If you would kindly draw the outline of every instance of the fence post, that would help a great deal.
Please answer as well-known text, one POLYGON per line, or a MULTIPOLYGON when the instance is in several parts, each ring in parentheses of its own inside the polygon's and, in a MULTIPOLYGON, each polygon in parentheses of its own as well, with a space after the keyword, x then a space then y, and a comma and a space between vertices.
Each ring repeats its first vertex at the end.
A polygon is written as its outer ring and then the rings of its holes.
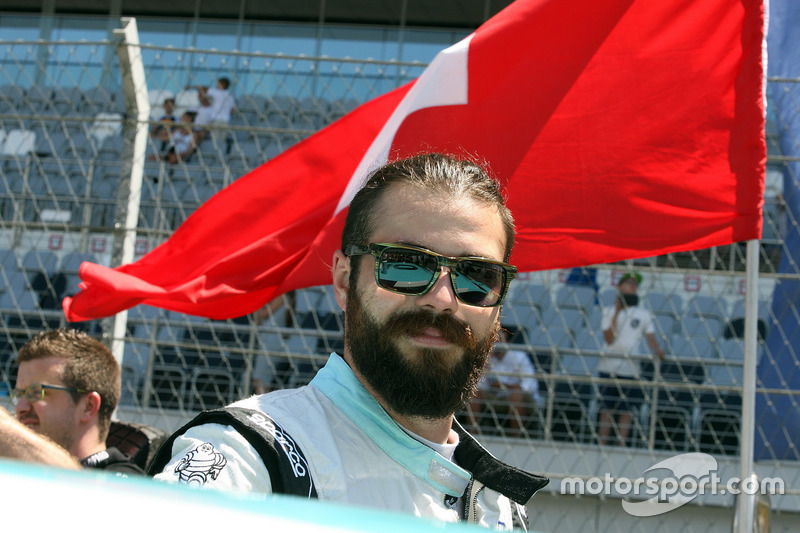
MULTIPOLYGON (((145 158, 148 135, 148 122, 150 110, 144 67, 141 55, 137 25, 135 18, 121 18, 122 28, 112 30, 116 46, 126 110, 122 133, 124 140, 121 161, 122 165, 117 196, 117 204, 111 264, 115 267, 133 261, 134 254, 145 158)), ((111 348, 116 359, 121 365, 127 324, 127 310, 113 316, 111 348)))

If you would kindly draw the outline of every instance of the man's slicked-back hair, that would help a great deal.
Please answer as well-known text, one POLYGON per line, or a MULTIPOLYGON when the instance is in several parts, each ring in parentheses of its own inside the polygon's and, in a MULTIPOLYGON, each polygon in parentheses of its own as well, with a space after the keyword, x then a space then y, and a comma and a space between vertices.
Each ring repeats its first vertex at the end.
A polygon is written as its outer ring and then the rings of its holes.
POLYGON ((444 193, 454 198, 465 198, 496 207, 505 229, 506 244, 503 259, 508 261, 514 244, 515 226, 510 210, 505 206, 505 200, 499 184, 487 171, 484 166, 473 161, 438 153, 427 153, 418 155, 388 163, 374 171, 368 178, 365 184, 355 195, 350 204, 342 236, 342 251, 352 244, 359 245, 368 244, 374 232, 376 213, 386 192, 396 185, 411 185, 431 193, 444 193))
MULTIPOLYGON (((98 414, 100 437, 105 440, 110 428, 111 418, 121 396, 121 373, 119 365, 112 353, 104 344, 82 331, 66 328, 60 328, 39 333, 21 347, 16 358, 17 363, 53 357, 63 358, 66 362, 62 378, 64 385, 82 390, 97 392, 101 398, 101 405, 98 414)), ((79 394, 75 393, 72 398, 78 400, 79 394)))

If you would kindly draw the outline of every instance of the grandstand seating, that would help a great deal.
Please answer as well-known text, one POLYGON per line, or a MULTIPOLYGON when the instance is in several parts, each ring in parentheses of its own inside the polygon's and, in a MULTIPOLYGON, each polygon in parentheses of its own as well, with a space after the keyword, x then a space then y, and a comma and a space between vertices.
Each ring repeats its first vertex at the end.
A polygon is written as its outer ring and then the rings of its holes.
MULTIPOLYGON (((697 439, 695 432, 695 410, 698 400, 698 394, 693 390, 682 389, 669 384, 701 384, 705 377, 703 364, 677 360, 667 360, 659 364, 659 376, 666 385, 656 387, 657 395, 651 390, 645 396, 645 401, 641 410, 639 422, 642 428, 649 428, 653 419, 655 432, 653 444, 654 449, 664 449, 677 453, 693 449, 697 439)), ((651 362, 642 363, 642 378, 650 380, 654 379, 655 365, 651 362)))
POLYGON ((592 287, 584 285, 578 285, 564 284, 557 289, 554 296, 554 306, 559 309, 576 309, 581 311, 585 314, 588 314, 589 310, 595 306, 596 296, 596 291, 592 287))
POLYGON ((651 311, 655 315, 666 315, 678 320, 682 314, 683 306, 683 302, 680 296, 676 294, 667 294, 660 292, 654 291, 646 294, 642 299, 643 305, 651 311))
POLYGON ((686 314, 689 316, 699 316, 709 318, 715 318, 720 321, 724 319, 728 315, 725 302, 717 297, 706 295, 696 295, 688 300, 686 304, 686 314))
POLYGON ((552 387, 553 401, 553 419, 550 430, 554 439, 578 443, 586 442, 594 426, 594 412, 593 405, 596 401, 597 395, 597 388, 595 384, 585 381, 578 381, 574 378, 586 378, 596 375, 595 369, 599 360, 598 354, 568 353, 559 355, 557 368, 555 373, 560 378, 555 381, 552 387))

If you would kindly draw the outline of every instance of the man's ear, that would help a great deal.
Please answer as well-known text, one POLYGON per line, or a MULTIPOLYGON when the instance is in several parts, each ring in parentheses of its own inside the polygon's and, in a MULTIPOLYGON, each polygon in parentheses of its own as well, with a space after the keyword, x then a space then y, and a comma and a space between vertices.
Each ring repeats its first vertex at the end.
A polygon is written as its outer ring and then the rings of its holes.
POLYGON ((346 309, 347 298, 349 289, 350 267, 350 258, 345 255, 341 250, 336 250, 333 256, 332 273, 334 293, 337 302, 342 310, 346 309))
POLYGON ((84 405, 81 414, 81 421, 87 421, 96 416, 99 411, 101 404, 101 397, 98 392, 92 391, 84 395, 83 398, 84 405))

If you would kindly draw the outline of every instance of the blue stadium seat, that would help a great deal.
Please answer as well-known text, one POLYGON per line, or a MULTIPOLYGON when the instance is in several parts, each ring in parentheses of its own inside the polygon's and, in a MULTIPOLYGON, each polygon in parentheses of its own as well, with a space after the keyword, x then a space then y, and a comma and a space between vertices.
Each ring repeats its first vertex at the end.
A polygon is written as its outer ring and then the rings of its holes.
POLYGON ((593 425, 593 405, 596 401, 597 395, 597 388, 595 384, 588 381, 577 380, 574 378, 589 378, 595 375, 595 371, 600 357, 588 354, 574 354, 561 352, 559 356, 559 363, 553 372, 559 376, 554 382, 551 389, 553 409, 552 420, 550 429, 553 439, 567 442, 580 443, 585 442, 593 425))
POLYGON ((675 293, 667 294, 655 291, 650 292, 643 296, 642 301, 643 305, 651 311, 655 315, 666 315, 677 318, 683 315, 684 302, 680 295, 675 293))
POLYGON ((63 258, 57 270, 66 276, 67 284, 64 294, 69 295, 75 294, 78 290, 78 285, 81 281, 78 275, 80 265, 84 262, 99 263, 97 258, 93 253, 69 252, 63 258))
POLYGON ((36 85, 26 89, 24 103, 20 110, 23 113, 33 115, 52 115, 55 111, 49 106, 53 99, 53 91, 52 87, 37 86, 36 85))
POLYGON ((722 322, 714 315, 689 315, 682 318, 678 325, 678 335, 692 339, 697 338, 705 338, 716 339, 721 337, 723 333, 722 326, 722 322))
POLYGON ((294 115, 292 121, 296 128, 315 131, 319 130, 325 125, 330 112, 329 103, 323 99, 306 97, 300 99, 294 111, 294 115))
POLYGON ((563 328, 569 331, 574 337, 579 331, 586 330, 592 330, 589 322, 590 318, 584 309, 562 307, 555 312, 550 323, 544 322, 545 327, 550 327, 554 326, 563 328))
POLYGON ((25 97, 24 90, 21 86, 14 84, 6 84, 0 87, 0 114, 15 114, 20 112, 24 105, 25 97))
POLYGON ((102 87, 94 87, 84 91, 84 96, 79 111, 82 115, 93 117, 100 113, 110 112, 112 108, 113 100, 112 94, 106 89, 102 87))
POLYGON ((245 124, 252 126, 258 126, 265 120, 267 105, 267 98, 260 94, 244 94, 237 97, 236 103, 238 112, 244 120, 245 124))
POLYGON ((660 346, 668 353, 673 353, 672 345, 677 332, 676 320, 672 315, 654 315, 654 326, 656 339, 660 346))
POLYGON ((248 160, 247 156, 238 151, 234 151, 226 155, 225 164, 230 174, 232 182, 250 171, 253 167, 252 163, 248 160))
MULTIPOLYGON (((669 384, 700 384, 705 380, 704 364, 672 360, 668 358, 660 362, 659 375, 665 383, 656 387, 658 394, 654 396, 654 390, 648 389, 640 414, 640 423, 642 428, 649 428, 652 420, 655 425, 653 448, 678 452, 687 451, 695 446, 694 422, 696 415, 696 408, 700 394, 695 390, 675 387, 669 384), (654 408, 656 411, 654 421, 652 416, 654 408)), ((648 362, 642 365, 642 378, 652 380, 654 376, 654 363, 648 362)), ((650 435, 648 430, 645 434, 650 435)))
POLYGON ((605 307, 613 306, 618 294, 618 290, 615 288, 605 288, 600 290, 598 294, 598 298, 600 306, 605 307))
POLYGON ((502 310, 502 323, 511 325, 528 330, 539 326, 540 314, 537 308, 527 303, 517 303, 512 300, 506 300, 503 305, 502 310))
POLYGON ((598 330, 593 331, 591 330, 585 329, 580 331, 576 335, 576 348, 581 351, 600 352, 604 349, 605 344, 602 332, 598 330))
POLYGON ((588 313, 591 308, 594 307, 597 295, 593 287, 582 285, 565 284, 557 289, 554 296, 554 302, 556 307, 560 309, 567 308, 581 309, 588 313))
POLYGON ((690 338, 678 335, 672 338, 672 355, 678 358, 685 359, 717 359, 716 345, 714 340, 704 337, 698 337, 690 338))
POLYGON ((734 390, 717 390, 703 394, 700 399, 694 426, 695 434, 699 444, 699 450, 706 453, 719 454, 738 454, 740 439, 740 427, 742 402, 741 389, 743 381, 743 342, 735 339, 727 339, 722 347, 725 364, 716 365, 709 367, 707 383, 719 387, 734 387, 734 390))
POLYGON ((288 129, 293 128, 292 119, 297 103, 295 99, 291 97, 282 95, 275 95, 268 100, 265 117, 267 123, 271 128, 288 129))
POLYGON ((707 295, 695 295, 688 300, 686 306, 686 313, 690 316, 701 316, 717 318, 721 322, 728 318, 727 305, 725 301, 718 297, 707 295))
POLYGON ((75 86, 69 87, 61 86, 53 87, 53 92, 52 109, 54 114, 58 116, 71 116, 78 115, 83 104, 84 93, 82 89, 75 86))

